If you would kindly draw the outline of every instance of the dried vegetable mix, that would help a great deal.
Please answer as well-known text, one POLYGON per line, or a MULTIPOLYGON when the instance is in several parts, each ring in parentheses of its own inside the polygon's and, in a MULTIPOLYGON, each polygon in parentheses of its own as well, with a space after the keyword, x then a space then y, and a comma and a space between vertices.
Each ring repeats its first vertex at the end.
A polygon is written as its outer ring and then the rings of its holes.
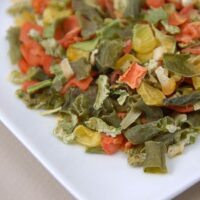
POLYGON ((133 166, 143 166, 144 172, 151 173, 167 173, 166 155, 171 158, 183 152, 186 145, 193 144, 200 132, 200 5, 199 0, 107 0, 24 0, 9 8, 8 13, 14 17, 15 25, 8 30, 7 38, 10 46, 9 54, 12 63, 18 65, 19 69, 11 72, 11 80, 20 86, 16 94, 29 108, 43 110, 43 115, 55 115, 58 119, 57 126, 53 131, 56 136, 65 143, 77 143, 85 147, 87 153, 108 154, 113 154, 119 151, 127 153, 129 164, 133 166))

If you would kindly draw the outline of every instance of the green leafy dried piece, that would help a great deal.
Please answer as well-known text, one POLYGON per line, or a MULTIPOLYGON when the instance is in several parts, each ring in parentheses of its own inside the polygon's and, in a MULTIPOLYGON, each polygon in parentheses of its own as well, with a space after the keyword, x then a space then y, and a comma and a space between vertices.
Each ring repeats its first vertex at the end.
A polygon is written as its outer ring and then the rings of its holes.
POLYGON ((110 92, 109 88, 108 77, 105 75, 100 75, 96 82, 98 86, 98 90, 96 98, 94 105, 94 109, 98 110, 99 109, 102 107, 104 100, 108 97, 110 92))
POLYGON ((28 107, 34 109, 39 109, 50 110, 55 109, 63 105, 64 101, 64 98, 58 93, 50 88, 46 88, 41 91, 37 93, 31 94, 26 93, 21 90, 17 90, 16 94, 27 106, 28 107))
POLYGON ((140 116, 142 114, 141 111, 140 112, 137 108, 133 107, 131 109, 126 116, 121 122, 120 124, 122 129, 126 129, 127 128, 137 120, 140 116))
POLYGON ((177 131, 175 135, 175 143, 169 146, 168 149, 167 153, 170 158, 171 158, 177 155, 182 154, 182 153, 184 150, 185 146, 191 144, 195 143, 197 137, 200 133, 200 129, 199 128, 195 128, 191 127, 192 128, 189 128, 177 131))
POLYGON ((99 49, 99 51, 96 57, 97 63, 100 67, 100 69, 103 68, 113 68, 115 67, 115 63, 120 56, 121 52, 122 54, 123 43, 119 40, 106 40, 101 42, 98 49, 99 49))
POLYGON ((163 113, 161 108, 154 106, 149 106, 145 104, 141 99, 140 101, 139 101, 135 104, 134 105, 135 107, 144 113, 145 117, 146 118, 148 122, 155 121, 163 117, 163 113))
POLYGON ((125 24, 123 24, 117 19, 115 20, 110 20, 107 22, 105 24, 103 28, 96 33, 102 38, 105 39, 109 39, 113 40, 114 39, 118 39, 127 40, 132 38, 132 32, 133 24, 129 23, 125 24))
POLYGON ((81 42, 77 42, 71 45, 71 47, 73 47, 81 50, 90 52, 91 51, 95 49, 99 41, 99 40, 98 36, 97 38, 90 40, 81 42))
POLYGON ((41 68, 37 67, 31 67, 27 72, 26 74, 22 74, 21 72, 17 71, 16 70, 11 72, 10 77, 11 81, 16 84, 21 84, 25 82, 25 81, 34 80, 42 81, 48 79, 48 76, 45 74, 44 73, 41 68))
POLYGON ((115 110, 111 111, 110 113, 106 114, 101 114, 101 113, 97 116, 100 118, 104 121, 109 125, 116 127, 119 127, 120 125, 121 120, 120 119, 117 114, 115 110))
POLYGON ((160 133, 160 129, 157 127, 155 122, 154 122, 142 125, 139 125, 141 124, 131 127, 133 128, 129 128, 125 133, 125 136, 131 143, 135 145, 139 144, 143 144, 144 142, 152 139, 160 133))
POLYGON ((145 141, 145 146, 146 158, 144 164, 144 172, 151 173, 167 173, 167 170, 165 156, 166 148, 164 144, 160 142, 150 141, 146 142, 145 141))
POLYGON ((199 119, 200 119, 200 111, 195 111, 197 112, 189 113, 187 116, 187 123, 192 127, 200 127, 200 120, 196 120, 199 119))
POLYGON ((109 96, 108 98, 106 98, 103 104, 101 109, 97 110, 94 111, 96 111, 96 115, 95 116, 100 118, 109 125, 116 127, 119 127, 120 125, 121 120, 120 119, 118 116, 113 104, 112 100, 109 96))
POLYGON ((135 19, 139 18, 141 12, 143 1, 144 0, 130 0, 128 4, 127 2, 127 6, 124 13, 124 16, 128 18, 135 19))
POLYGON ((54 38, 50 38, 50 39, 43 40, 40 42, 41 46, 45 49, 46 54, 49 55, 56 57, 63 58, 65 55, 65 50, 54 38))
POLYGON ((96 117, 93 117, 91 118, 87 121, 85 123, 87 127, 94 130, 99 132, 100 133, 104 133, 110 136, 115 137, 117 135, 121 134, 121 128, 116 128, 112 126, 110 126, 107 124, 101 119, 96 117))
POLYGON ((177 127, 175 125, 175 121, 171 118, 167 116, 165 117, 160 119, 156 121, 151 122, 146 124, 139 124, 134 126, 130 128, 125 131, 125 136, 133 145, 142 144, 149 140, 151 140, 156 137, 160 134, 172 132, 172 133, 176 131, 177 129, 177 127), (173 128, 171 127, 173 124, 173 128))
POLYGON ((90 75, 91 69, 92 68, 90 63, 88 63, 87 59, 83 57, 84 58, 81 58, 75 61, 70 63, 75 75, 76 75, 76 79, 78 80, 82 80, 87 78, 90 75))
POLYGON ((154 9, 148 10, 145 14, 144 19, 153 24, 157 24, 158 22, 162 20, 166 20, 168 16, 167 15, 167 14, 163 8, 157 8, 159 9, 154 9))
POLYGON ((167 20, 162 20, 161 23, 164 27, 167 32, 171 34, 176 34, 180 33, 181 30, 180 29, 178 26, 173 26, 168 24, 167 20))
POLYGON ((75 137, 75 134, 74 136, 73 131, 78 122, 78 118, 75 114, 71 113, 64 113, 66 114, 58 118, 57 126, 54 130, 54 135, 55 135, 65 143, 70 143, 74 141, 75 137))
POLYGON ((76 114, 80 117, 80 120, 87 120, 89 117, 94 116, 96 115, 96 111, 94 110, 93 105, 95 101, 97 90, 98 89, 94 86, 91 86, 86 92, 82 93, 81 94, 79 90, 75 90, 74 93, 70 93, 66 96, 68 96, 68 100, 66 101, 64 106, 63 111, 68 111, 72 112, 76 114), (72 97, 70 96, 73 95, 72 97))
POLYGON ((144 145, 139 145, 137 146, 133 146, 135 147, 130 149, 126 152, 128 155, 128 163, 132 166, 143 166, 144 164, 145 158, 146 160, 146 155, 144 147, 144 145))
POLYGON ((86 1, 80 0, 72 0, 72 6, 75 11, 82 29, 81 33, 84 38, 88 38, 94 34, 95 34, 98 29, 100 29, 103 23, 103 21, 102 17, 99 12, 96 8, 89 5, 84 2, 86 1))
POLYGON ((20 34, 20 28, 18 27, 12 27, 8 29, 7 34, 7 39, 9 42, 9 54, 12 64, 17 64, 21 57, 20 46, 19 36, 20 34))
POLYGON ((33 9, 32 8, 30 1, 22 0, 24 1, 18 2, 16 3, 11 6, 7 11, 9 14, 15 16, 20 14, 25 11, 30 12, 28 13, 32 12, 33 9))
POLYGON ((175 142, 175 134, 173 133, 166 133, 168 134, 164 134, 160 135, 154 139, 154 141, 161 142, 165 144, 166 146, 167 147, 175 142))
POLYGON ((55 64, 57 65, 52 65, 51 67, 51 71, 55 76, 52 82, 52 86, 56 91, 60 91, 63 86, 63 84, 67 81, 60 66, 61 65, 55 64))
POLYGON ((185 95, 177 97, 164 99, 164 105, 170 106, 168 105, 179 106, 184 106, 193 104, 199 101, 200 101, 200 91, 196 91, 188 95, 185 95))
POLYGON ((117 100, 119 104, 119 105, 123 105, 124 104, 126 100, 129 95, 129 94, 126 90, 118 89, 114 91, 113 90, 112 94, 120 96, 117 98, 117 100))
POLYGON ((168 70, 177 74, 180 75, 187 77, 191 77, 195 76, 200 75, 200 69, 196 66, 190 63, 189 63, 188 59, 191 57, 189 55, 181 54, 164 54, 163 61, 164 61, 164 65, 168 70))

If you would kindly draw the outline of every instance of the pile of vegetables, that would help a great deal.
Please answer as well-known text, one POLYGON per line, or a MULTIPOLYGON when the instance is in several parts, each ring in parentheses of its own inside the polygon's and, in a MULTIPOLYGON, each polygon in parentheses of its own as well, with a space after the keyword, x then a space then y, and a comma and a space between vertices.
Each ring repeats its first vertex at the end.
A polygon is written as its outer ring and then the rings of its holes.
POLYGON ((186 145, 194 143, 200 131, 200 15, 200 5, 199 0, 74 0, 33 0, 31 1, 21 1, 12 6, 8 11, 15 18, 16 26, 10 28, 7 35, 10 45, 10 57, 13 64, 18 64, 19 70, 12 71, 11 78, 14 83, 22 85, 16 94, 29 108, 43 110, 44 115, 54 115, 58 117, 58 123, 53 133, 65 143, 78 143, 85 147, 87 153, 96 153, 113 154, 120 150, 127 154, 129 164, 133 166, 143 166, 145 172, 156 173, 167 173, 165 157, 173 157, 183 152, 186 145))

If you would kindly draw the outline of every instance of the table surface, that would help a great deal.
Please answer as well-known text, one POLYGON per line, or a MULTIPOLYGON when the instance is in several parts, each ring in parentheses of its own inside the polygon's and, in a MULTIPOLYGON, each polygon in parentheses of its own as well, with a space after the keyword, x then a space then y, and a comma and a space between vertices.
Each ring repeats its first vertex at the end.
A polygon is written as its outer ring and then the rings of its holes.
MULTIPOLYGON (((9 200, 30 200, 34 199, 41 200, 75 200, 70 193, 65 190, 49 173, 27 150, 12 134, 0 121, 0 158, 1 162, 0 167, 0 199, 9 200)), ((174 199, 175 200, 189 200, 192 196, 192 200, 200 200, 200 182, 174 199)))

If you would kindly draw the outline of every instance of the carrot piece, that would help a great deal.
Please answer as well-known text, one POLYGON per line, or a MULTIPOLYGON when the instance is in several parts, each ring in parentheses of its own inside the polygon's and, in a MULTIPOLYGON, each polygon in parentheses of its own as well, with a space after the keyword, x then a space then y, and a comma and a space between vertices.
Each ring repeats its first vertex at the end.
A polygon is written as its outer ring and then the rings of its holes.
POLYGON ((197 47, 187 48, 182 50, 182 52, 186 53, 190 53, 196 55, 200 55, 200 46, 195 46, 197 47))
POLYGON ((39 14, 42 14, 45 9, 49 4, 50 0, 32 0, 32 6, 35 12, 39 14))
POLYGON ((189 105, 185 106, 167 106, 167 108, 174 110, 180 113, 187 113, 195 111, 194 110, 194 106, 192 105, 189 105))
POLYGON ((20 48, 20 50, 24 58, 22 62, 21 60, 21 66, 24 66, 23 69, 25 68, 25 64, 24 63, 26 62, 28 66, 34 66, 43 67, 44 72, 48 75, 50 76, 51 75, 50 70, 50 65, 52 64, 53 58, 52 56, 46 55, 44 49, 37 43, 33 41, 32 46, 33 47, 30 47, 26 45, 22 44, 20 48))
POLYGON ((79 35, 81 31, 80 27, 78 27, 65 34, 65 36, 60 40, 59 41, 59 42, 62 46, 66 48, 70 45, 76 42, 82 41, 82 39, 83 38, 79 37, 79 35))
POLYGON ((87 77, 86 79, 82 80, 78 80, 74 77, 71 78, 65 85, 62 89, 61 92, 61 94, 65 94, 67 92, 68 88, 72 87, 74 86, 79 88, 83 91, 87 90, 89 86, 93 79, 91 76, 87 77))
POLYGON ((27 81, 22 84, 22 89, 21 87, 22 91, 27 92, 27 89, 31 86, 32 86, 38 83, 38 81, 33 80, 31 81, 27 81))
POLYGON ((168 21, 170 25, 177 26, 178 26, 186 22, 187 21, 187 17, 176 12, 175 12, 173 13, 169 16, 169 17, 168 21))
POLYGON ((29 65, 24 58, 21 58, 19 61, 18 65, 20 69, 21 72, 23 73, 27 73, 27 72, 30 67, 29 65))
POLYGON ((78 20, 76 16, 77 15, 73 15, 69 17, 63 22, 63 26, 65 33, 69 32, 74 29, 76 28, 80 28, 80 25, 78 20))
POLYGON ((179 10, 183 8, 181 0, 167 0, 167 2, 174 4, 177 10, 178 9, 179 10))
POLYGON ((124 117, 128 114, 125 112, 119 112, 118 111, 117 116, 121 119, 126 118, 124 117))
POLYGON ((193 12, 194 8, 193 4, 191 4, 187 6, 182 9, 181 8, 180 14, 183 15, 187 16, 189 19, 189 16, 192 10, 193 12))
POLYGON ((123 49, 124 54, 129 54, 132 49, 132 41, 131 40, 127 40, 123 49))
POLYGON ((113 154, 117 152, 121 148, 123 144, 125 139, 123 135, 121 134, 122 135, 118 135, 115 137, 107 136, 106 134, 102 134, 101 141, 101 145, 106 154, 113 154))
POLYGON ((176 40, 180 42, 187 43, 191 43, 193 40, 198 39, 200 38, 200 22, 194 22, 190 23, 187 23, 183 25, 181 29, 181 33, 175 36, 176 40))
POLYGON ((165 0, 147 0, 146 2, 148 6, 154 8, 158 8, 163 6, 165 2, 165 0))
POLYGON ((111 0, 97 0, 98 4, 102 7, 102 9, 107 11, 113 19, 114 18, 115 18, 114 8, 113 1, 111 0))
POLYGON ((29 44, 33 42, 33 40, 29 37, 28 33, 29 35, 30 30, 33 30, 31 29, 38 31, 42 36, 43 30, 44 29, 40 26, 36 24, 28 22, 26 22, 26 24, 25 22, 21 28, 20 33, 20 41, 28 45, 29 44))
POLYGON ((43 58, 42 59, 42 66, 45 73, 46 74, 49 76, 51 76, 52 75, 50 71, 50 68, 53 61, 54 60, 53 57, 45 54, 43 58))
POLYGON ((147 72, 147 69, 143 67, 136 63, 133 63, 125 73, 121 76, 120 75, 119 81, 123 82, 130 86, 133 89, 138 88, 140 85, 147 72))
POLYGON ((127 141, 126 143, 125 141, 124 148, 126 150, 127 150, 133 147, 133 144, 131 142, 127 141))

